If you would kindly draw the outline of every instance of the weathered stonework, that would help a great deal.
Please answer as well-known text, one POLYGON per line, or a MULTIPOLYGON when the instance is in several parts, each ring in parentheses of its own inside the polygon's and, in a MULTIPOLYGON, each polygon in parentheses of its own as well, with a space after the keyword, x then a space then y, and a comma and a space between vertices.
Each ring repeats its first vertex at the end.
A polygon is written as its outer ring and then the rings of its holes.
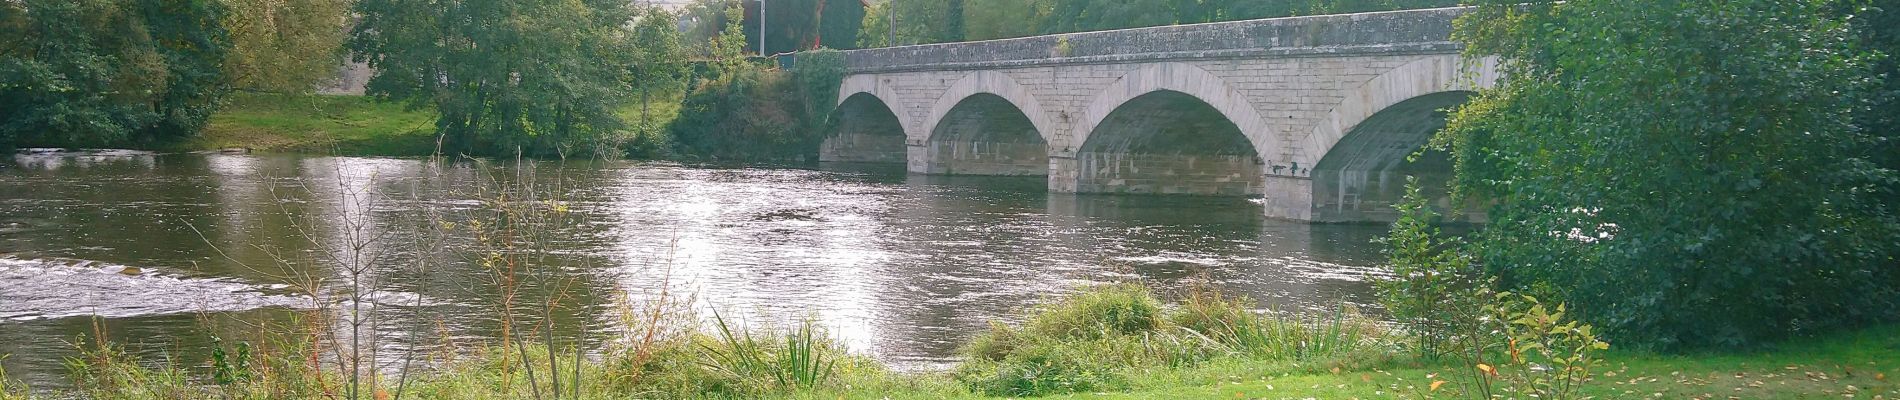
MULTIPOLYGON (((1450 40, 1451 22, 1464 8, 1437 9, 1272 19, 1070 34, 976 42, 846 51, 848 73, 840 92, 841 109, 864 107, 845 102, 854 96, 874 98, 887 108, 893 123, 885 134, 904 137, 906 163, 911 172, 933 174, 1047 175, 1051 192, 1078 192, 1262 195, 1268 217, 1314 221, 1317 187, 1349 190, 1379 188, 1367 195, 1385 196, 1387 185, 1342 179, 1388 177, 1402 164, 1390 162, 1342 162, 1337 157, 1389 157, 1409 151, 1349 151, 1328 161, 1336 146, 1350 135, 1408 135, 1392 140, 1344 140, 1348 146, 1411 143, 1437 129, 1438 120, 1380 112, 1413 98, 1449 92, 1467 92, 1492 85, 1498 76, 1493 61, 1461 59, 1459 46, 1450 40), (994 119, 995 110, 972 113, 964 101, 985 94, 1000 98, 1028 122, 998 128, 968 121, 994 119), (1248 148, 1165 149, 1169 143, 1239 143, 1243 141, 1203 140, 1190 135, 1233 135, 1236 130, 1248 148), (1215 113, 1226 120, 1224 127, 1169 127, 1198 120, 1178 117, 1182 114, 1215 113), (1341 179, 1316 186, 1311 180, 1323 165, 1351 165, 1356 173, 1328 175, 1341 179), (1046 157, 1032 157, 1033 145, 998 132, 1033 129, 1046 157), (1185 93, 1158 102, 1151 93, 1185 93), (1031 174, 1034 164, 1048 168, 1031 174), (1360 126, 1380 126, 1375 133, 1360 126)), ((1328 193, 1336 209, 1344 197, 1370 208, 1389 203, 1389 199, 1364 199, 1356 193, 1328 193)), ((1377 213, 1337 212, 1318 216, 1378 219, 1377 213)), ((826 145, 837 159, 848 148, 826 145)))
POLYGON ((821 162, 898 163, 904 163, 907 156, 903 136, 887 135, 875 135, 856 133, 842 133, 830 137, 821 144, 819 158, 821 162))

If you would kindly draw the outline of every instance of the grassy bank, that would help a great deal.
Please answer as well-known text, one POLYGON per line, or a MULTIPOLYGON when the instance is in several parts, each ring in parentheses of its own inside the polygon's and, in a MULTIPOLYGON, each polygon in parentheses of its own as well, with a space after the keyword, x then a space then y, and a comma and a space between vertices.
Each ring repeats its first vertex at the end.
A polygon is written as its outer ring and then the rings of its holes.
POLYGON ((399 156, 428 155, 434 150, 434 114, 428 110, 408 111, 398 104, 379 103, 363 96, 292 95, 238 93, 230 96, 226 105, 213 115, 199 136, 178 146, 175 150, 190 151, 240 147, 265 152, 299 152, 325 154, 399 156))
MULTIPOLYGON (((585 398, 954 399, 1037 397, 1104 399, 1311 398, 1462 398, 1460 383, 1443 383, 1462 366, 1420 361, 1403 350, 1402 337, 1348 310, 1306 317, 1260 315, 1238 307, 1246 301, 1205 293, 1185 295, 1166 305, 1138 286, 1107 286, 1086 291, 1029 311, 1021 325, 998 324, 962 349, 966 361, 952 371, 908 374, 892 372, 871 359, 846 353, 818 327, 747 331, 724 322, 655 324, 642 321, 690 321, 634 311, 630 326, 605 353, 577 363, 530 345, 518 351, 443 349, 426 357, 442 366, 399 383, 389 373, 362 383, 361 398, 481 399, 486 398, 585 398), (561 383, 549 377, 559 370, 561 383)), ((1667 356, 1615 350, 1606 353, 1580 393, 1599 398, 1900 398, 1900 326, 1886 326, 1796 341, 1768 351, 1667 356)), ((109 348, 95 348, 73 362, 75 381, 90 397, 106 399, 268 398, 347 398, 348 379, 308 361, 324 355, 321 345, 284 346, 251 347, 247 356, 200 366, 154 365, 127 360, 109 348)), ((0 388, 0 399, 24 399, 16 384, 11 398, 0 388)))
MULTIPOLYGON (((295 95, 237 93, 230 96, 226 105, 213 115, 199 136, 168 149, 172 151, 194 151, 241 148, 262 152, 327 154, 359 156, 425 156, 435 151, 435 114, 430 110, 406 110, 399 104, 380 103, 364 96, 295 95)), ((645 108, 637 102, 623 106, 615 113, 629 125, 628 148, 639 157, 658 157, 666 155, 670 140, 665 137, 665 126, 678 115, 682 94, 677 91, 652 93, 645 108)))

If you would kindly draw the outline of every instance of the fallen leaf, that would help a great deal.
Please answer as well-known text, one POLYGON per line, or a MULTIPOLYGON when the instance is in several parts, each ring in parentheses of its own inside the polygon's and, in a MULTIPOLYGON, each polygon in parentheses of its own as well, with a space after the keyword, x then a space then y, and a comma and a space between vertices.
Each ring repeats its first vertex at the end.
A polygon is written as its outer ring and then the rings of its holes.
POLYGON ((1447 381, 1439 380, 1437 381, 1433 381, 1430 385, 1430 390, 1435 391, 1439 389, 1439 387, 1448 382, 1447 381))

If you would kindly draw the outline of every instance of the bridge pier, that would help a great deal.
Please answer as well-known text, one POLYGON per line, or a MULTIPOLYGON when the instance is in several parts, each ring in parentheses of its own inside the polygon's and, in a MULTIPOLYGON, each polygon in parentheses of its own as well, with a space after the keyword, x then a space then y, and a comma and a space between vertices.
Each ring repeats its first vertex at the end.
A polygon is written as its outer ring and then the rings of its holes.
POLYGON ((1265 175, 1263 179, 1263 202, 1265 215, 1269 218, 1302 221, 1312 221, 1312 179, 1304 177, 1276 175, 1265 175))

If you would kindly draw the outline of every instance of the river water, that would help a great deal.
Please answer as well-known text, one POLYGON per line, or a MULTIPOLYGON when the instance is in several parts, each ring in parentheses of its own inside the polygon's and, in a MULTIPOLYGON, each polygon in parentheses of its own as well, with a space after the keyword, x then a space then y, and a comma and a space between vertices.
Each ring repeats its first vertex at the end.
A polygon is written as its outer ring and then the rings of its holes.
POLYGON ((1320 226, 1265 220, 1256 199, 1046 194, 1042 178, 912 176, 890 166, 714 167, 635 162, 438 163, 415 159, 236 155, 161 155, 109 152, 7 155, 0 162, 0 354, 9 375, 43 387, 64 382, 61 363, 81 335, 104 334, 146 359, 202 360, 212 337, 251 341, 261 325, 309 321, 315 305, 376 310, 377 319, 364 329, 384 351, 491 338, 500 330, 495 311, 506 299, 527 314, 550 315, 564 343, 622 327, 618 305, 666 297, 755 326, 780 326, 809 318, 852 348, 901 368, 934 369, 953 361, 954 348, 994 319, 1011 320, 1022 308, 1089 284, 1140 281, 1171 292, 1202 285, 1252 297, 1264 308, 1298 313, 1372 301, 1367 279, 1379 263, 1379 226, 1320 226), (495 270, 484 266, 466 218, 485 215, 499 188, 531 188, 564 213, 532 235, 541 255, 517 271, 525 289, 511 297, 495 287, 495 270), (365 299, 310 301, 298 288, 343 294, 351 276, 362 277, 365 299))

